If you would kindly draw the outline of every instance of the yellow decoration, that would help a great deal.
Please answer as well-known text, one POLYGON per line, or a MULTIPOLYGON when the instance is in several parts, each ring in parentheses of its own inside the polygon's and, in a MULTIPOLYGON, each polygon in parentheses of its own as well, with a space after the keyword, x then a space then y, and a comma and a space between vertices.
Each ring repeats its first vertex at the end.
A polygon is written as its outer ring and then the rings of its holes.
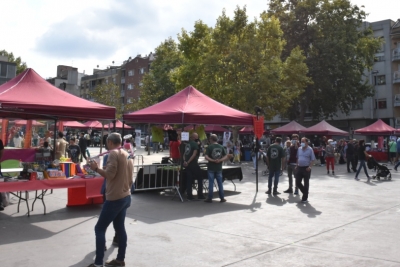
POLYGON ((158 126, 153 126, 152 129, 152 142, 159 142, 163 143, 164 141, 164 136, 163 129, 156 127, 158 126))
POLYGON ((205 134, 205 129, 204 125, 199 125, 194 129, 190 130, 189 133, 190 135, 195 132, 198 134, 200 140, 204 140, 207 139, 206 132, 205 134))

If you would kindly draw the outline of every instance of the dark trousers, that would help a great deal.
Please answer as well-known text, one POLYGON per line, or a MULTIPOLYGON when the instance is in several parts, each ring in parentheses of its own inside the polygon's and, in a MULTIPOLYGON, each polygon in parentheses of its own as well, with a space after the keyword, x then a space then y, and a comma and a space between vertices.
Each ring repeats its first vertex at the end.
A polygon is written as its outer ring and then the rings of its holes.
POLYGON ((186 167, 186 183, 184 186, 186 189, 187 195, 189 198, 193 197, 192 190, 193 181, 198 179, 198 197, 203 195, 203 179, 200 174, 201 170, 198 164, 194 164, 196 165, 191 165, 186 167))
POLYGON ((296 178, 296 185, 303 195, 302 196, 302 200, 308 200, 309 188, 309 183, 311 172, 312 171, 307 171, 307 167, 297 167, 296 178), (304 184, 303 186, 302 182, 304 178, 304 184))
POLYGON ((321 165, 325 164, 325 153, 323 150, 320 155, 320 161, 321 165))
MULTIPOLYGON (((296 165, 290 165, 289 163, 288 168, 288 175, 289 185, 289 189, 292 189, 293 185, 293 176, 294 176, 296 180, 296 165)), ((297 189, 297 185, 295 188, 297 189)))
POLYGON ((357 171, 358 160, 358 156, 356 155, 354 155, 353 158, 352 163, 352 167, 353 171, 357 171))
POLYGON ((355 170, 356 168, 354 160, 354 155, 350 155, 348 154, 346 155, 347 165, 347 169, 350 173, 350 163, 352 167, 351 169, 355 170))
POLYGON ((86 153, 86 147, 85 149, 81 148, 80 147, 81 151, 80 158, 80 162, 82 162, 82 157, 86 159, 84 160, 87 160, 86 153))

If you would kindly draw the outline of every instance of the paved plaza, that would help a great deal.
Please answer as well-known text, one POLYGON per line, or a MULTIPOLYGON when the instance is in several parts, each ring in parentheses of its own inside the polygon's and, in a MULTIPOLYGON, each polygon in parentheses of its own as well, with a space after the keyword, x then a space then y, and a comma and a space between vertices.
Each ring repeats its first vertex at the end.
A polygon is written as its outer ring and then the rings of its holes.
MULTIPOLYGON (((392 170, 392 181, 373 181, 367 184, 365 174, 360 174, 361 181, 354 181, 354 173, 348 174, 345 165, 336 165, 335 176, 327 175, 325 167, 314 166, 310 183, 309 204, 300 204, 300 196, 282 193, 288 185, 286 172, 280 179, 279 187, 280 195, 274 196, 265 195, 267 184, 265 176, 260 176, 259 191, 256 192, 255 175, 251 174, 253 164, 245 161, 242 165, 244 180, 236 182, 237 191, 229 181, 224 183, 226 203, 215 201, 211 204, 201 201, 181 202, 167 193, 153 192, 140 192, 132 195, 132 204, 127 213, 126 224, 128 239, 126 266, 341 266, 400 266, 400 183, 400 174, 392 170)), ((67 208, 67 189, 58 189, 46 196, 47 214, 43 216, 43 206, 38 202, 29 218, 26 214, 26 206, 21 205, 21 210, 17 214, 16 198, 12 199, 13 204, 0 213, 0 262, 6 267, 63 267, 85 267, 94 261, 95 249, 94 227, 101 209, 100 205, 67 208)), ((105 260, 115 258, 118 250, 111 243, 114 232, 111 226, 107 233, 107 250, 105 260)), ((161 157, 167 155, 168 151, 156 154, 145 155, 145 163, 161 162, 161 157)), ((96 154, 98 149, 91 148, 91 154, 96 154)), ((218 200, 216 191, 213 196, 218 200)), ((139 149, 138 154, 145 153, 139 149)))

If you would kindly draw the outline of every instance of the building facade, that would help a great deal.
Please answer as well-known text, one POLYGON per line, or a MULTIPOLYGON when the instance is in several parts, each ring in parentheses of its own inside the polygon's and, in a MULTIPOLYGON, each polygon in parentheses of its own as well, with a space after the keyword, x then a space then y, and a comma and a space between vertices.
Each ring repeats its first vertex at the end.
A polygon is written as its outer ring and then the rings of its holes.
POLYGON ((94 90, 98 85, 105 84, 114 84, 120 87, 120 72, 121 66, 111 66, 106 69, 93 69, 93 75, 86 75, 81 78, 80 95, 78 95, 82 98, 93 101, 93 100, 90 96, 90 92, 94 90))
POLYGON ((53 85, 71 94, 78 96, 80 96, 80 94, 81 78, 85 76, 85 74, 83 73, 79 73, 77 68, 69 66, 62 65, 58 65, 57 68, 57 73, 56 77, 47 79, 46 80, 53 85))
MULTIPOLYGON (((366 98, 362 104, 353 107, 349 115, 338 113, 334 119, 327 121, 332 125, 350 133, 354 130, 367 126, 379 119, 381 119, 393 127, 400 128, 400 19, 396 22, 389 20, 385 20, 369 23, 365 21, 363 26, 372 28, 374 37, 383 40, 381 47, 374 56, 374 64, 371 71, 366 71, 365 76, 374 88, 375 96, 366 98)), ((272 120, 266 122, 268 128, 275 128, 284 125, 290 121, 283 119, 279 116, 275 116, 272 120)), ((308 127, 317 123, 310 116, 306 118, 304 126, 308 127)))
POLYGON ((7 82, 16 76, 16 63, 14 63, 8 62, 8 57, 6 56, 0 56, 0 85, 3 84, 7 82))

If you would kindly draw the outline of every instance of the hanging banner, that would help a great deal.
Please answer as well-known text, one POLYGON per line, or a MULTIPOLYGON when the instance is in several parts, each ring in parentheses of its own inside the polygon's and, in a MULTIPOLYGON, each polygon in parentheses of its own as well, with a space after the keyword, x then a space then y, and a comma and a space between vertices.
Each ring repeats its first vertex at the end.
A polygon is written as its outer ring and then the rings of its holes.
POLYGON ((25 130, 25 134, 24 145, 23 147, 25 148, 29 148, 31 147, 32 137, 32 124, 33 124, 32 120, 27 120, 27 122, 25 130))
POLYGON ((3 140, 3 145, 6 146, 7 144, 7 135, 8 123, 8 119, 2 119, 2 123, 1 138, 2 142, 3 140))
POLYGON ((259 116, 258 120, 256 116, 253 116, 253 129, 255 136, 259 139, 261 138, 264 132, 264 118, 263 116, 259 116))
POLYGON ((63 132, 63 123, 64 122, 60 121, 58 123, 58 130, 59 132, 63 132))
POLYGON ((382 136, 378 136, 378 150, 381 151, 383 150, 384 141, 384 137, 382 136))

